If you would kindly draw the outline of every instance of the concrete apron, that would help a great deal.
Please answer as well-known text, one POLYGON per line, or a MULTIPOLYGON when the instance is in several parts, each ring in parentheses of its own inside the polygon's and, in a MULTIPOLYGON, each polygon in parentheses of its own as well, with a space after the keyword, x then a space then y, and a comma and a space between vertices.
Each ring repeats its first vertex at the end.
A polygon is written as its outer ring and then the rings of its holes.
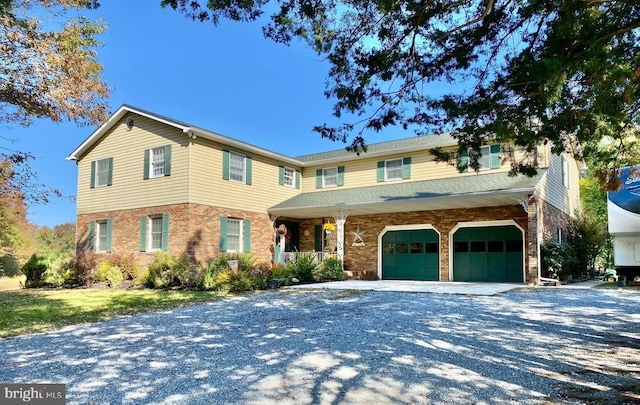
POLYGON ((555 287, 537 287, 530 285, 515 283, 499 283, 449 282, 412 281, 398 280, 381 280, 375 281, 353 280, 341 281, 296 285, 285 288, 294 289, 321 289, 344 290, 366 290, 396 292, 430 293, 453 294, 471 295, 490 296, 521 288, 570 288, 575 289, 582 288, 591 288, 604 282, 598 281, 591 280, 586 282, 564 285, 555 287))

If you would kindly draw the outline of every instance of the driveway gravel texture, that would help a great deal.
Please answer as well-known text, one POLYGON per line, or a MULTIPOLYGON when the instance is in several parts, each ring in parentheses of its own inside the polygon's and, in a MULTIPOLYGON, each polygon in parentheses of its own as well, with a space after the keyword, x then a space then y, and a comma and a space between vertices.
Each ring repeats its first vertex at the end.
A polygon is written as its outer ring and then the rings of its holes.
POLYGON ((56 331, 0 340, 0 383, 66 383, 67 404, 587 404, 611 404, 632 402, 640 386, 640 292, 616 289, 562 290, 526 288, 494 296, 474 296, 416 293, 317 290, 277 290, 230 298, 206 304, 64 328, 56 331))

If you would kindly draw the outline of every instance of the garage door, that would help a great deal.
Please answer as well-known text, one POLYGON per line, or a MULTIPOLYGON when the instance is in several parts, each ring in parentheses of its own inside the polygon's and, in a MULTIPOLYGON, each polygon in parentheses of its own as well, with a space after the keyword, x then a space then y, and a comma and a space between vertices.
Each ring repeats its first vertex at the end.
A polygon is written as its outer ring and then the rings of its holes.
POLYGON ((463 228, 456 231, 454 238, 453 277, 454 281, 518 282, 523 282, 523 247, 522 232, 515 226, 503 226, 463 228))
POLYGON ((439 277, 438 254, 439 238, 437 233, 433 230, 409 230, 405 231, 389 231, 383 236, 382 271, 382 279, 438 281, 439 277))

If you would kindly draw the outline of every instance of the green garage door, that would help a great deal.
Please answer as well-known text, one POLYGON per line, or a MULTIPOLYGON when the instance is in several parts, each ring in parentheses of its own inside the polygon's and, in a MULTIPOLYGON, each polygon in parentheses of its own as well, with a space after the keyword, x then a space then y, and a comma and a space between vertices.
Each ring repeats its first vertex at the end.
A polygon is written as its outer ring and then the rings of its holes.
POLYGON ((383 236, 382 271, 382 279, 439 281, 439 262, 438 257, 439 241, 438 234, 433 230, 409 230, 405 231, 389 231, 383 236))
POLYGON ((453 281, 519 282, 523 282, 523 247, 522 232, 515 226, 508 226, 478 227, 458 229, 454 235, 453 281))

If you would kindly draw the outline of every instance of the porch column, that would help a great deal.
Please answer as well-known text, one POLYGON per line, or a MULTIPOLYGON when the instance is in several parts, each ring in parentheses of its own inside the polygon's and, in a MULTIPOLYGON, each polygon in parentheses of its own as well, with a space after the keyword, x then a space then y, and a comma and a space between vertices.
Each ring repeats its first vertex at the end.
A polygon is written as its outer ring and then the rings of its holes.
POLYGON ((336 249, 338 257, 342 265, 344 266, 344 225, 348 216, 345 212, 340 212, 333 215, 336 223, 337 232, 336 239, 336 249))

